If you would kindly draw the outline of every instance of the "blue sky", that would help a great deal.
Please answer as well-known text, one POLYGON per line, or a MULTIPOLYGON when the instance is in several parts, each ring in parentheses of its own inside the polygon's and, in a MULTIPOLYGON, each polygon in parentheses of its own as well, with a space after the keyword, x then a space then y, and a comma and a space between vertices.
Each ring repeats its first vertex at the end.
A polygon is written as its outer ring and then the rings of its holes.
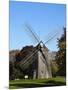
MULTIPOLYGON (((61 30, 65 25, 66 27, 66 6, 63 4, 57 4, 41 3, 40 3, 23 2, 22 0, 22 2, 16 1, 10 1, 9 10, 10 8, 9 12, 10 24, 10 50, 16 49, 20 49, 25 46, 28 45, 34 45, 38 44, 33 42, 35 41, 32 39, 31 41, 31 37, 29 37, 28 33, 25 31, 24 24, 27 23, 33 28, 34 32, 36 32, 41 39, 45 42, 48 40, 48 35, 49 37, 48 33, 51 32, 50 36, 51 34, 52 36, 56 29, 57 30, 60 32, 61 32, 59 36, 61 36, 61 35, 63 31, 61 30)), ((58 50, 57 49, 57 45, 56 40, 57 42, 56 37, 55 39, 45 45, 52 51, 58 50)))

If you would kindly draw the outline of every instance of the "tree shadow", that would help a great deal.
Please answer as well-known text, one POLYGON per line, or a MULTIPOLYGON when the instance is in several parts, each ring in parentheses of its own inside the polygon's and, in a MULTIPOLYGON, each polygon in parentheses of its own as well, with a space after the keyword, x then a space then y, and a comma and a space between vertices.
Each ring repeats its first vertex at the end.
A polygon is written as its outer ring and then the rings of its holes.
POLYGON ((62 86, 66 85, 66 82, 57 81, 51 80, 49 80, 43 83, 48 84, 51 86, 62 86))
POLYGON ((46 83, 46 81, 41 84, 39 83, 40 84, 36 83, 37 84, 33 83, 25 83, 21 84, 23 83, 10 84, 10 86, 14 86, 18 88, 31 88, 40 87, 44 87, 57 86, 65 86, 67 84, 64 82, 62 82, 51 80, 47 81, 46 83))

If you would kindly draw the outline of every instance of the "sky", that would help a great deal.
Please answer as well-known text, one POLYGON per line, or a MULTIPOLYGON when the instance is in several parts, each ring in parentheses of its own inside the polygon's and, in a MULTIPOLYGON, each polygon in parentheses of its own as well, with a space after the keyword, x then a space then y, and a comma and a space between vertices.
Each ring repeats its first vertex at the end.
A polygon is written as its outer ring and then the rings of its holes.
POLYGON ((37 33, 38 37, 39 35, 40 41, 41 39, 44 43, 52 36, 58 31, 59 33, 54 39, 49 42, 45 44, 48 48, 48 49, 52 51, 56 51, 58 50, 57 47, 57 39, 55 38, 59 38, 62 35, 63 31, 63 27, 67 26, 66 25, 66 5, 64 4, 60 4, 40 3, 27 2, 19 1, 21 2, 17 1, 10 1, 9 10, 9 30, 10 28, 9 32, 10 36, 9 34, 10 40, 9 38, 10 42, 10 50, 21 49, 25 46, 28 45, 34 45, 34 46, 38 44, 37 41, 36 43, 34 39, 33 39, 28 31, 26 31, 25 26, 26 23, 32 27, 33 32, 37 33))

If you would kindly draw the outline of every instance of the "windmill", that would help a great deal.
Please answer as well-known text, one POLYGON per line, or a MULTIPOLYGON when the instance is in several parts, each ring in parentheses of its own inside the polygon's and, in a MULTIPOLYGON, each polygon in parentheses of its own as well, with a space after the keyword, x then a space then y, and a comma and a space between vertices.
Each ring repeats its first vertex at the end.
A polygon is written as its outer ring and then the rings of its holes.
POLYGON ((51 78, 52 77, 52 73, 50 63, 50 59, 49 61, 48 54, 49 51, 48 48, 44 45, 53 39, 58 33, 57 31, 54 35, 52 35, 44 44, 42 40, 41 39, 40 41, 38 36, 34 31, 33 33, 33 29, 27 24, 25 26, 25 30, 29 32, 30 32, 30 33, 32 37, 33 39, 34 37, 34 40, 38 43, 35 47, 35 50, 24 58, 24 59, 20 61, 20 66, 22 66, 22 68, 25 72, 26 69, 28 72, 28 68, 29 68, 31 64, 32 69, 31 67, 32 74, 32 76, 34 79, 39 78, 37 79, 46 78, 51 78))

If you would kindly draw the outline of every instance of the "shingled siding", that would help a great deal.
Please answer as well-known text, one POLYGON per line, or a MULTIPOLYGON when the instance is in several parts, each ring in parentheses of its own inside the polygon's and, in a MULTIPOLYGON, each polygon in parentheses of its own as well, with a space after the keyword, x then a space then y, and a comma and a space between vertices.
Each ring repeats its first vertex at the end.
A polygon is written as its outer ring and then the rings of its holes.
POLYGON ((49 61, 48 56, 48 51, 46 51, 46 48, 42 48, 42 52, 44 53, 45 57, 46 58, 43 57, 41 52, 39 50, 38 53, 38 79, 39 79, 42 78, 40 79, 44 78, 48 78, 52 77, 52 73, 51 73, 49 61))

